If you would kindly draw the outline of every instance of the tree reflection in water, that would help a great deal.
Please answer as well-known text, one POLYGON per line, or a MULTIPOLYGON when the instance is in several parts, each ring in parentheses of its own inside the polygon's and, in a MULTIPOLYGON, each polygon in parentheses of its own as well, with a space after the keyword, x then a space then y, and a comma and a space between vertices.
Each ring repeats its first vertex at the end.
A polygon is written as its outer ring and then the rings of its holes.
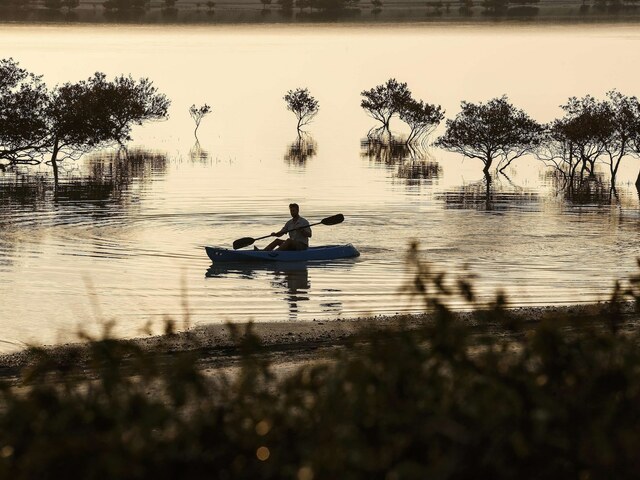
POLYGON ((417 156, 416 151, 409 146, 403 138, 396 138, 391 135, 369 135, 365 138, 361 139, 361 156, 368 159, 373 162, 386 165, 396 165, 417 156))
POLYGON ((9 169, 0 175, 0 207, 15 205, 36 205, 50 201, 67 200, 94 202, 110 201, 117 204, 123 202, 130 187, 134 182, 145 183, 166 174, 168 160, 166 154, 140 149, 129 150, 122 149, 118 151, 101 152, 89 156, 79 164, 73 161, 67 169, 62 163, 60 183, 55 190, 52 175, 40 173, 33 173, 23 168, 9 169))
POLYGON ((304 132, 296 138, 296 140, 289 145, 283 159, 290 165, 299 166, 305 166, 306 162, 317 154, 317 145, 314 139, 309 135, 304 132))
POLYGON ((372 162, 389 167, 397 167, 394 177, 406 180, 407 185, 418 185, 426 183, 431 183, 442 175, 442 169, 438 162, 433 161, 425 145, 421 143, 415 144, 407 143, 405 138, 386 134, 379 129, 373 131, 365 138, 361 139, 361 156, 372 162))
POLYGON ((202 148, 199 141, 197 139, 196 141, 189 151, 189 157, 192 162, 197 162, 205 164, 209 162, 210 155, 208 151, 202 148))
POLYGON ((589 175, 582 177, 578 176, 570 178, 556 170, 548 172, 546 178, 553 187, 558 195, 559 195, 570 204, 577 205, 592 205, 605 206, 609 207, 613 204, 618 204, 622 201, 617 189, 606 177, 603 173, 599 172, 593 175, 589 175))
POLYGON ((525 189, 514 184, 506 175, 500 174, 494 179, 488 173, 482 181, 474 182, 439 194, 435 197, 444 202, 446 208, 494 211, 503 211, 521 209, 537 209, 541 199, 537 192, 525 189))
POLYGON ((0 260, 0 266, 10 264, 15 255, 11 253, 26 239, 32 244, 46 238, 46 228, 39 228, 54 224, 66 224, 79 222, 93 222, 108 218, 116 211, 120 212, 128 210, 135 204, 132 200, 131 186, 136 183, 146 183, 166 173, 167 165, 167 155, 143 150, 134 150, 89 155, 79 163, 73 162, 68 170, 61 170, 60 180, 56 189, 51 171, 36 172, 25 166, 14 167, 0 173, 0 260))
POLYGON ((433 183, 433 180, 439 178, 442 173, 442 169, 439 163, 421 160, 411 160, 398 166, 396 177, 405 180, 407 185, 414 185, 429 184, 433 183))

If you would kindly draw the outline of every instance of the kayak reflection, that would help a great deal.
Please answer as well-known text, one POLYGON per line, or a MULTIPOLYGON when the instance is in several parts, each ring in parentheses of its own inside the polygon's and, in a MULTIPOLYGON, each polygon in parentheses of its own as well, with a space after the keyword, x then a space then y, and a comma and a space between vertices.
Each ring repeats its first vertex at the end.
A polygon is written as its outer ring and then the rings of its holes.
MULTIPOLYGON (((313 303, 314 300, 319 302, 320 311, 338 316, 342 310, 342 303, 340 299, 341 290, 330 288, 317 288, 311 292, 310 270, 315 270, 315 273, 326 272, 331 276, 330 270, 342 272, 346 268, 350 268, 353 262, 349 261, 323 262, 319 263, 309 262, 266 262, 225 262, 212 264, 207 270, 205 276, 209 278, 234 278, 250 280, 266 280, 273 293, 287 302, 289 314, 289 320, 296 320, 305 302, 313 303)), ((326 281, 326 275, 316 279, 322 284, 326 281)), ((313 309, 313 306, 307 306, 306 310, 313 309)))
POLYGON ((233 263, 225 262, 217 264, 212 264, 208 269, 205 276, 209 278, 226 278, 233 277, 247 279, 258 279, 264 277, 270 278, 270 285, 277 296, 281 297, 288 303, 290 320, 296 320, 300 308, 298 303, 310 300, 308 292, 311 287, 309 280, 309 270, 307 262, 243 262, 233 263))
POLYGON ((270 284, 277 290, 282 289, 289 307, 289 320, 297 320, 299 309, 299 302, 309 301, 309 297, 308 292, 311 287, 309 280, 309 275, 308 268, 300 269, 288 269, 281 271, 274 271, 274 279, 270 284))

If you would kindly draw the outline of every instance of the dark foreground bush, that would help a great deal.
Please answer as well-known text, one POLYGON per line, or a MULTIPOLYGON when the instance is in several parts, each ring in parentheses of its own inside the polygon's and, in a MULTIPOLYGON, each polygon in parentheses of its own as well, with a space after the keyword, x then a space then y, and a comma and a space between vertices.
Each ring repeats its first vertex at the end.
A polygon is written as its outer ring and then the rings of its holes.
POLYGON ((242 367, 238 375, 205 377, 196 365, 198 348, 169 356, 142 350, 134 344, 106 339, 90 342, 86 351, 72 351, 61 357, 34 350, 38 360, 25 370, 20 385, 3 385, 0 400, 0 477, 15 479, 57 478, 80 479, 176 478, 307 479, 498 479, 505 478, 620 479, 640 477, 640 334, 621 321, 621 300, 639 301, 637 277, 615 291, 613 302, 589 323, 550 317, 536 324, 522 324, 506 312, 500 294, 492 305, 476 309, 473 322, 458 321, 447 306, 448 299, 460 295, 475 304, 469 279, 452 280, 412 260, 416 273, 412 291, 422 296, 434 320, 421 328, 363 332, 333 361, 306 367, 285 378, 275 378, 260 355, 258 339, 249 332, 235 332, 242 354, 242 367))

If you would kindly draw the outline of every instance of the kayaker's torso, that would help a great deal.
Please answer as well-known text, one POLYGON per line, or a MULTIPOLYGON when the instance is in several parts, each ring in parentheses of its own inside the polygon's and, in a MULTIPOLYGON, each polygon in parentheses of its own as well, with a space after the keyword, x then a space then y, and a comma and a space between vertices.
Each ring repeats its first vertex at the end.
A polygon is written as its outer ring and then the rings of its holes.
MULTIPOLYGON (((289 232, 289 237, 293 240, 302 244, 308 248, 309 242, 309 237, 311 233, 311 229, 309 228, 304 229, 294 230, 289 232), (308 235, 307 237, 302 233, 306 231, 308 235)), ((290 230, 301 227, 309 226, 309 222, 304 218, 299 215, 296 219, 292 218, 285 223, 284 230, 290 230)))

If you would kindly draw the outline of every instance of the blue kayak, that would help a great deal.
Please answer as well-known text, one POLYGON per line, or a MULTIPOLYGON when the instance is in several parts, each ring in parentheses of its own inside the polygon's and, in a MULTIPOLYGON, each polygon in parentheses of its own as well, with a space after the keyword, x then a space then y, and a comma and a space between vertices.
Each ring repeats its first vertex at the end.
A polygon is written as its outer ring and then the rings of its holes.
POLYGON ((294 251, 282 251, 276 250, 272 251, 254 250, 232 250, 206 246, 206 253, 213 262, 261 262, 266 261, 289 262, 314 261, 321 260, 330 260, 343 258, 356 257, 360 255, 359 251, 355 247, 350 244, 344 245, 334 245, 311 247, 306 250, 294 251))

